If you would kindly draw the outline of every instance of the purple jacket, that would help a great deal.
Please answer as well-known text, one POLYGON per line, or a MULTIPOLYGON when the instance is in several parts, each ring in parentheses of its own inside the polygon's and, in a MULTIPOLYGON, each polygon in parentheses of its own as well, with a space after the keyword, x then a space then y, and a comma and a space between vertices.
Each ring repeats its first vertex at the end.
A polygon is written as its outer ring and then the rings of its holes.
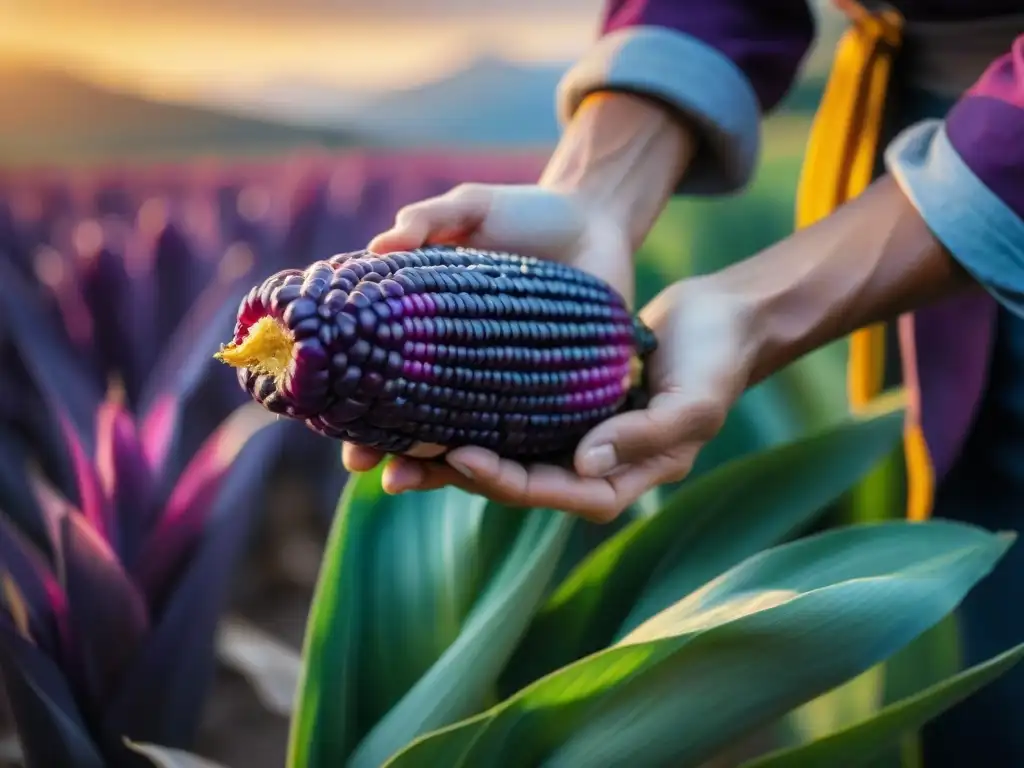
MULTIPOLYGON (((977 64, 976 79, 943 120, 923 121, 904 130, 885 150, 886 165, 940 240, 987 290, 916 313, 911 333, 902 338, 916 369, 907 381, 918 380, 921 422, 937 476, 945 473, 955 460, 970 427, 985 386, 998 302, 1016 314, 1024 315, 1024 31, 1019 0, 901 0, 895 3, 911 28, 953 22, 970 30, 973 20, 1006 15, 995 27, 1005 39, 977 64)), ((558 95, 560 120, 566 121, 589 92, 612 89, 649 94, 687 114, 702 132, 702 150, 678 191, 682 194, 722 194, 740 190, 749 182, 759 158, 760 118, 775 107, 792 84, 815 36, 814 17, 803 0, 608 0, 601 39, 563 78, 558 95)))

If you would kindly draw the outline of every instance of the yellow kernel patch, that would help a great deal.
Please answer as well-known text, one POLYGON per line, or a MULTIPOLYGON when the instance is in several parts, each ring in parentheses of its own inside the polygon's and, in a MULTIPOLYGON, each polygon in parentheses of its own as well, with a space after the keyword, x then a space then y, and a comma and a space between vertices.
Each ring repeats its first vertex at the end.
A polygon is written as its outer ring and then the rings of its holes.
POLYGON ((213 357, 235 368, 245 368, 260 374, 268 374, 276 378, 282 375, 291 360, 294 338, 288 329, 275 318, 268 316, 263 316, 250 327, 246 336, 238 345, 233 342, 223 346, 213 357))

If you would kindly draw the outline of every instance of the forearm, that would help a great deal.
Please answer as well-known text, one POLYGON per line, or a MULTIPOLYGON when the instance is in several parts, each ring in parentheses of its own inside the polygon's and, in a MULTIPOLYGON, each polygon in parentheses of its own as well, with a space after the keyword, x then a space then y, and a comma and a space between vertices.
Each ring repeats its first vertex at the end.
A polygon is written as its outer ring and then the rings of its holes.
POLYGON ((641 245, 695 155, 696 139, 686 122, 652 100, 628 94, 609 92, 589 96, 570 121, 540 180, 542 186, 573 194, 587 206, 618 223, 628 235, 634 252, 641 245))
POLYGON ((870 324, 892 318, 975 284, 931 232, 917 211, 890 176, 879 180, 862 195, 816 225, 800 231, 775 246, 710 277, 718 290, 735 299, 742 312, 750 340, 751 386, 810 351, 870 324))

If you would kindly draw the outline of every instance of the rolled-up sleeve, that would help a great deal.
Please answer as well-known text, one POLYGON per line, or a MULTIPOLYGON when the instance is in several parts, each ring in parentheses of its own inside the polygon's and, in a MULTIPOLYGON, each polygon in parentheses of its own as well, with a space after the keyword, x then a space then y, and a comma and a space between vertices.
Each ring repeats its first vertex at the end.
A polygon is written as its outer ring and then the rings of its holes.
POLYGON ((625 91, 655 98, 688 117, 700 132, 701 148, 677 191, 687 194, 725 194, 744 188, 753 174, 760 151, 760 122, 762 115, 775 107, 792 85, 814 38, 814 20, 806 0, 610 0, 606 8, 601 36, 595 45, 562 79, 558 92, 559 121, 565 124, 588 94, 599 91, 625 91))
POLYGON ((1008 53, 996 60, 942 120, 923 121, 902 132, 886 149, 886 166, 942 244, 993 296, 1014 313, 1024 317, 1024 35, 1019 36, 1008 53))

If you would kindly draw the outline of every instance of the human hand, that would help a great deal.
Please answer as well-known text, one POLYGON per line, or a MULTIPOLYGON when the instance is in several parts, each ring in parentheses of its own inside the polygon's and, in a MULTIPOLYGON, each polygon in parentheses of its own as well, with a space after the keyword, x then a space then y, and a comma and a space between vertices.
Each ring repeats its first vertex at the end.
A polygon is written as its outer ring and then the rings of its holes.
POLYGON ((690 470, 700 448, 718 433, 730 408, 749 383, 754 363, 754 329, 751 316, 741 300, 720 287, 713 276, 680 281, 663 291, 640 314, 659 338, 659 349, 647 362, 651 397, 647 409, 622 413, 600 424, 584 437, 575 453, 573 469, 540 464, 527 467, 478 447, 463 447, 449 452, 446 464, 433 464, 397 457, 388 465, 384 483, 389 492, 435 489, 449 484, 515 506, 556 508, 599 522, 609 522, 653 486, 682 479, 690 470))
POLYGON ((633 301, 634 273, 629 233, 595 201, 580 193, 559 190, 542 184, 510 185, 461 184, 445 194, 404 207, 397 214, 394 227, 370 240, 369 250, 381 253, 412 249, 431 244, 456 245, 516 253, 571 265, 600 277, 618 290, 630 305, 633 301))
MULTIPOLYGON (((695 155, 699 140, 691 125, 658 102, 630 94, 601 92, 586 97, 570 120, 537 185, 466 185, 399 211, 394 227, 370 241, 370 250, 384 252, 435 244, 461 245, 513 252, 568 264, 598 276, 615 288, 631 307, 634 300, 634 268, 631 260, 695 155)), ((449 453, 450 465, 427 463, 408 457, 395 457, 384 470, 384 489, 392 493, 453 483, 483 494, 521 504, 550 506, 608 519, 629 502, 619 502, 643 490, 640 486, 679 463, 631 454, 634 439, 645 440, 642 421, 609 422, 612 428, 626 430, 619 459, 641 466, 641 475, 624 475, 622 480, 578 477, 569 471, 499 462, 493 454, 469 448, 449 453)), ((343 449, 344 464, 351 472, 371 469, 384 457, 378 452, 348 444, 343 449)), ((678 402, 668 374, 654 377, 666 383, 647 419, 658 419, 678 402)), ((615 433, 595 430, 584 445, 597 446, 593 439, 615 433)))
MULTIPOLYGON (((405 207, 398 212, 394 226, 371 241, 368 249, 378 253, 412 249, 429 244, 447 244, 513 252, 568 264, 598 276, 614 287, 631 306, 633 300, 634 270, 629 236, 601 207, 581 194, 558 190, 540 185, 493 185, 463 184, 445 194, 405 207)), ((344 465, 351 471, 365 471, 377 465, 384 454, 366 447, 346 443, 343 448, 344 465)), ((398 459, 385 472, 385 489, 399 491, 402 485, 394 478, 402 478, 403 463, 413 463, 413 459, 398 459)))

